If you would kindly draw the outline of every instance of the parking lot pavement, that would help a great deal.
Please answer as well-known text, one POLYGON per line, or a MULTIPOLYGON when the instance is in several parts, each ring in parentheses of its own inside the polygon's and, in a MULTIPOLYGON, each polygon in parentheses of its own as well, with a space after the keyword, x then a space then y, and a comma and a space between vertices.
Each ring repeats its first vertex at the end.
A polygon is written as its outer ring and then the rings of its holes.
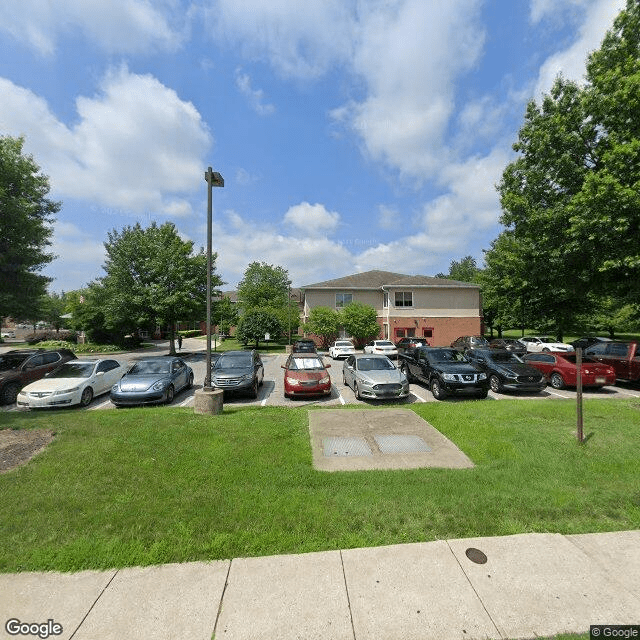
MULTIPOLYGON (((279 406, 298 407, 314 404, 320 406, 333 407, 349 404, 383 406, 386 402, 371 400, 357 400, 352 389, 343 384, 343 360, 332 360, 326 352, 319 352, 325 362, 331 365, 329 371, 332 381, 331 396, 289 399, 284 397, 284 373, 281 367, 286 361, 287 354, 268 354, 262 355, 264 366, 264 383, 259 389, 258 399, 254 399, 244 395, 225 395, 224 403, 234 406, 279 406)), ((200 341, 193 341, 192 345, 198 350, 184 350, 178 353, 194 370, 194 387, 177 393, 171 406, 193 407, 195 391, 202 388, 205 376, 206 360, 205 345, 200 341)), ((560 399, 576 400, 576 389, 567 389, 557 390, 549 386, 540 393, 499 393, 489 392, 488 398, 492 400, 512 399, 531 400, 560 399)), ((584 389, 583 394, 584 399, 629 398, 640 398, 640 385, 618 381, 615 386, 609 386, 598 389, 584 389)), ((393 404, 406 404, 430 402, 437 402, 430 391, 426 386, 413 382, 410 386, 410 397, 393 404)), ((119 360, 128 363, 146 357, 158 355, 166 355, 168 351, 167 343, 161 343, 152 350, 119 354, 115 357, 119 360)), ((109 395, 105 394, 94 399, 86 410, 103 410, 116 408, 109 400, 109 395)), ((23 411, 14 405, 0 405, 0 411, 23 411)), ((465 397, 458 400, 465 401, 465 397)))

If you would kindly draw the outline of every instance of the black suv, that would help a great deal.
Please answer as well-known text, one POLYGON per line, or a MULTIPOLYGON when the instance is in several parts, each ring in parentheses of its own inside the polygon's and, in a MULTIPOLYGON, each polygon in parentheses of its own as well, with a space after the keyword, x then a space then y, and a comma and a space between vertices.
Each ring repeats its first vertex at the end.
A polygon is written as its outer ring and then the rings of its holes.
POLYGON ((420 337, 411 336, 402 338, 395 344, 399 354, 403 352, 409 348, 413 348, 423 346, 429 346, 429 342, 426 338, 420 337))
POLYGON ((26 349, 22 350, 13 350, 0 354, 0 404, 10 404, 14 403, 20 390, 28 384, 42 378, 48 373, 62 364, 70 360, 76 359, 75 354, 68 349, 45 350, 41 349, 26 349))
POLYGON ((242 392, 247 393, 253 398, 258 398, 258 387, 263 384, 264 376, 264 367, 258 351, 233 351, 223 352, 213 365, 211 371, 211 385, 226 392, 242 392))
POLYGON ((316 345, 314 341, 310 339, 302 339, 295 342, 292 349, 292 352, 303 353, 317 353, 316 345))

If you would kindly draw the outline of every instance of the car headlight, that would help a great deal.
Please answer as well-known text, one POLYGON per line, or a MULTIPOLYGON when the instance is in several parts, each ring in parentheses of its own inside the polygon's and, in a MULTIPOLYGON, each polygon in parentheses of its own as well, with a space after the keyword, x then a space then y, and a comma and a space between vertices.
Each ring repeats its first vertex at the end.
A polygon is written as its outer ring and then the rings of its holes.
POLYGON ((295 385, 299 384, 299 381, 297 379, 289 377, 286 378, 287 383, 291 385, 295 385))
POLYGON ((119 389, 119 384, 117 383, 112 386, 112 391, 117 392, 119 389))
POLYGON ((326 384, 326 383, 330 382, 330 375, 329 377, 328 375, 323 377, 318 381, 322 384, 326 384))
POLYGON ((478 380, 483 380, 487 378, 487 377, 486 373, 480 373, 478 376, 478 380))
POLYGON ((76 386, 76 387, 68 389, 58 390, 55 391, 53 395, 61 395, 75 392, 79 391, 80 387, 76 386))
POLYGON ((151 388, 154 390, 162 390, 167 385, 167 381, 166 380, 162 380, 153 384, 151 388))
POLYGON ((456 379, 456 375, 454 374, 444 373, 443 375, 443 379, 447 381, 455 381, 456 379))

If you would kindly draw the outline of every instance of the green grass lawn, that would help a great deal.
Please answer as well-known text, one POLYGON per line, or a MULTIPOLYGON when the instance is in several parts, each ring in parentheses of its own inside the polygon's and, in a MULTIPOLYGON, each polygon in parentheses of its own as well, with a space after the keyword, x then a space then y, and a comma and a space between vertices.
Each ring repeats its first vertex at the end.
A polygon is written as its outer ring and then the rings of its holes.
POLYGON ((226 408, 221 416, 201 416, 186 408, 151 408, 104 411, 13 412, 0 414, 0 427, 17 429, 52 428, 57 434, 53 443, 27 465, 0 476, 0 571, 74 570, 315 551, 475 536, 488 536, 547 531, 577 533, 640 528, 640 475, 637 468, 640 445, 640 402, 631 400, 591 400, 585 402, 585 434, 593 434, 583 446, 575 441, 575 405, 565 401, 516 400, 421 403, 411 407, 453 441, 475 462, 476 468, 460 470, 431 469, 329 473, 312 469, 306 408, 226 408))

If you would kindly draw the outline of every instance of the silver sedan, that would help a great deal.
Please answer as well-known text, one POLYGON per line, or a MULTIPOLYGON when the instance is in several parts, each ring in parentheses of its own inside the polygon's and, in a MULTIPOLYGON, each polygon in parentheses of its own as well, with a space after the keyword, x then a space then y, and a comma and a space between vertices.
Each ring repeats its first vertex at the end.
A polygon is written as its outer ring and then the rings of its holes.
POLYGON ((343 383, 352 388, 357 399, 382 399, 403 398, 409 396, 409 383, 406 377, 387 356, 374 354, 356 354, 348 357, 343 366, 343 383))

